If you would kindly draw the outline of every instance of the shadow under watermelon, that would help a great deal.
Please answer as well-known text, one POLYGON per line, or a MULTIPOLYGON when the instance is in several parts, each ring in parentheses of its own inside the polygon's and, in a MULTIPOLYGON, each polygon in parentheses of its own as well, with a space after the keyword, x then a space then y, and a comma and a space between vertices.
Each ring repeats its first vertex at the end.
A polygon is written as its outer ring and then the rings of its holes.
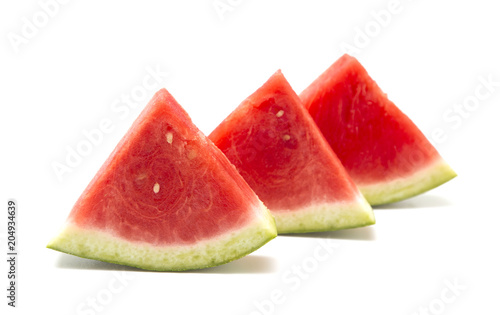
POLYGON ((294 237, 317 238, 340 239, 347 240, 372 241, 376 240, 376 235, 375 230, 373 226, 364 227, 349 229, 321 232, 308 233, 286 234, 280 234, 280 236, 287 237, 294 237))
MULTIPOLYGON (((204 269, 183 271, 179 272, 186 273, 196 273, 219 274, 243 274, 266 273, 274 273, 277 269, 277 263, 275 258, 261 255, 249 255, 228 263, 221 265, 204 269)), ((145 270, 133 267, 110 263, 106 262, 83 258, 71 255, 61 254, 57 262, 57 267, 64 269, 97 270, 144 272, 154 272, 156 271, 145 270)), ((160 272, 164 274, 168 272, 160 272)))
POLYGON ((412 209, 423 208, 444 207, 454 205, 451 201, 439 195, 431 194, 422 194, 405 200, 393 203, 382 205, 377 206, 373 206, 373 210, 397 210, 412 209))

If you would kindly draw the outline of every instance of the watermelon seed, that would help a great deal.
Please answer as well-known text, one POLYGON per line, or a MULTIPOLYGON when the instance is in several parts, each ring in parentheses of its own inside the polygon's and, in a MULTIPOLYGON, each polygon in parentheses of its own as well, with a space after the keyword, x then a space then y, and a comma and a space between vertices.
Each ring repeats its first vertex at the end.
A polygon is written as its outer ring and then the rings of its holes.
POLYGON ((283 110, 279 110, 276 115, 278 117, 279 117, 283 116, 284 112, 283 110))
POLYGON ((188 156, 189 161, 190 160, 194 159, 197 155, 197 152, 194 150, 189 150, 188 153, 187 158, 188 156))
POLYGON ((290 135, 287 134, 285 135, 281 138, 285 141, 291 140, 290 139, 290 135))
POLYGON ((173 134, 171 132, 167 132, 166 135, 166 139, 169 144, 172 144, 173 140, 173 134))
POLYGON ((160 185, 157 183, 155 183, 153 189, 153 191, 155 194, 159 192, 160 188, 160 185))

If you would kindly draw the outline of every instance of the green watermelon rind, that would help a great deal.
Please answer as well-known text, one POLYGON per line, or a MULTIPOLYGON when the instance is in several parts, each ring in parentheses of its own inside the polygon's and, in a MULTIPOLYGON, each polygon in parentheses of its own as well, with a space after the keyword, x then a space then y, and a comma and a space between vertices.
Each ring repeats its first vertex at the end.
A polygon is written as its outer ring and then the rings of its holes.
POLYGON ((360 190, 370 204, 374 206, 397 202, 418 195, 435 188, 447 182, 457 176, 451 167, 440 157, 428 166, 412 174, 408 177, 400 178, 389 182, 372 184, 368 185, 358 184, 360 190))
POLYGON ((273 216, 266 207, 262 204, 260 209, 256 209, 257 217, 244 227, 209 240, 186 246, 156 246, 145 243, 132 242, 118 238, 102 231, 85 229, 70 223, 66 223, 62 230, 47 246, 48 248, 80 257, 91 259, 153 271, 181 271, 208 268, 224 264, 243 257, 258 249, 277 236, 277 232, 273 216))
POLYGON ((353 201, 347 202, 341 202, 321 203, 309 206, 299 210, 289 211, 273 211, 278 231, 278 234, 303 233, 333 231, 337 230, 362 227, 375 224, 375 218, 372 208, 361 194, 360 196, 353 201))

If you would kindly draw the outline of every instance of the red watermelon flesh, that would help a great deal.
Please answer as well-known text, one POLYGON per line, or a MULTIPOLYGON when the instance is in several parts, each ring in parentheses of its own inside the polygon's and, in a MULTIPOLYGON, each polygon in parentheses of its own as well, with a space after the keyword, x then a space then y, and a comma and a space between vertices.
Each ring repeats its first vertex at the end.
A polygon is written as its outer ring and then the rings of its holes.
POLYGON ((274 220, 255 194, 222 153, 194 125, 187 114, 166 90, 162 88, 152 99, 90 183, 72 209, 62 233, 52 241, 49 247, 78 256, 156 270, 178 270, 200 268, 220 264, 240 257, 254 250, 276 236, 274 220))
POLYGON ((390 101, 363 67, 354 57, 345 54, 331 66, 300 94, 301 99, 316 123, 350 175, 368 200, 373 205, 397 201, 413 196, 433 188, 457 176, 413 122, 390 101))
POLYGON ((307 232, 332 230, 369 225, 374 223, 373 213, 370 207, 348 175, 294 92, 279 70, 260 88, 243 102, 208 136, 224 153, 264 203, 271 211, 275 218, 279 233, 307 232))

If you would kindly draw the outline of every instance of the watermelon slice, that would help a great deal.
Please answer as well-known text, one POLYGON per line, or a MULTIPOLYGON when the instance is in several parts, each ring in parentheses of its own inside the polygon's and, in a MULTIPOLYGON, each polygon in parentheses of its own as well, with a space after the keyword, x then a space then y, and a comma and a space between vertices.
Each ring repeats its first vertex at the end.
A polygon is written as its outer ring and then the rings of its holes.
POLYGON ((356 59, 348 55, 344 55, 322 74, 299 95, 301 99, 316 123, 350 175, 371 205, 376 205, 399 201, 432 189, 452 179, 456 174, 442 158, 414 123, 391 102, 356 59))
POLYGON ((243 102, 208 136, 226 155, 276 218, 278 233, 292 233, 326 231, 370 225, 375 223, 373 211, 344 169, 336 156, 280 71, 278 71, 260 88, 243 102))
POLYGON ((219 265, 246 255, 275 237, 277 233, 273 217, 219 149, 196 128, 187 114, 166 90, 162 88, 152 99, 95 176, 74 206, 62 231, 48 244, 49 248, 78 256, 146 269, 159 271, 196 269, 219 265))

